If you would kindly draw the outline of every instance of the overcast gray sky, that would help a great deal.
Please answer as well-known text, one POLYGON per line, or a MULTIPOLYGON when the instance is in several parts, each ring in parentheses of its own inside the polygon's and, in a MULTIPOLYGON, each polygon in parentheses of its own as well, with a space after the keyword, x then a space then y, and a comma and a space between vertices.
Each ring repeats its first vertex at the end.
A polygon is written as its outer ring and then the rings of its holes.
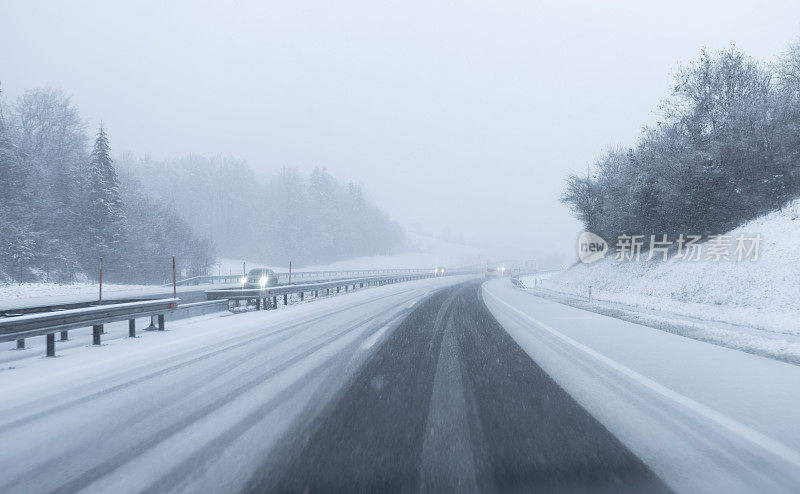
POLYGON ((632 143, 644 124, 650 123, 678 65, 696 59, 702 46, 716 51, 733 43, 753 57, 770 60, 800 33, 800 1, 748 2, 476 2, 346 1, 228 2, 216 1, 56 2, 0 0, 0 80, 9 100, 36 86, 56 86, 71 94, 89 123, 106 122, 115 152, 131 151, 160 158, 190 153, 231 155, 246 159, 253 168, 267 173, 287 164, 306 169, 322 164, 340 179, 361 181, 381 208, 404 225, 440 232, 446 229, 473 242, 487 242, 495 256, 535 257, 552 250, 571 251, 580 226, 558 201, 565 174, 583 169, 610 145, 632 143))

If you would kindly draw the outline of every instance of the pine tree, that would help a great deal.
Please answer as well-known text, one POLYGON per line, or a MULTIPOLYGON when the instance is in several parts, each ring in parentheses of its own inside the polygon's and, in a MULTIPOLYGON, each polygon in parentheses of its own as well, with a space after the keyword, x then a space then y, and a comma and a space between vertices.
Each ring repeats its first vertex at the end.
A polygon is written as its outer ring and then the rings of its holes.
POLYGON ((110 148, 106 131, 101 123, 85 173, 85 222, 88 232, 87 240, 88 244, 85 252, 88 256, 84 261, 85 267, 92 272, 98 257, 103 257, 111 261, 120 261, 122 257, 123 242, 124 216, 119 190, 119 181, 110 154, 110 148))

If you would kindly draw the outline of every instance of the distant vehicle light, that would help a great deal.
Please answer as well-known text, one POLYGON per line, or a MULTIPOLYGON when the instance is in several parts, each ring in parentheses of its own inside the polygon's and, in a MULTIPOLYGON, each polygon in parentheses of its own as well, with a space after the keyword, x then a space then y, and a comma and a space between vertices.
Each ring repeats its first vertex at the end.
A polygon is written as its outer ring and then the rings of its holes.
POLYGON ((246 276, 241 278, 241 282, 242 284, 246 284, 247 282, 247 278, 246 276))
POLYGON ((259 281, 260 285, 263 289, 264 286, 266 286, 268 279, 267 277, 261 277, 259 281))

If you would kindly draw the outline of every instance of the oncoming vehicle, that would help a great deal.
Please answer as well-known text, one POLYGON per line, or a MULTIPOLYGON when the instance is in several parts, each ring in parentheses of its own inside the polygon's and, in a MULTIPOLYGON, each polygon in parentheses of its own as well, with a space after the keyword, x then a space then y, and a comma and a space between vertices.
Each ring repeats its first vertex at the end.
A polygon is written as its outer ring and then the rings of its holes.
POLYGON ((256 268, 249 271, 245 277, 243 277, 242 282, 245 288, 262 288, 277 285, 278 283, 278 278, 273 270, 265 268, 256 268))
POLYGON ((443 267, 436 267, 434 271, 434 275, 437 277, 444 276, 445 274, 445 268, 443 267))

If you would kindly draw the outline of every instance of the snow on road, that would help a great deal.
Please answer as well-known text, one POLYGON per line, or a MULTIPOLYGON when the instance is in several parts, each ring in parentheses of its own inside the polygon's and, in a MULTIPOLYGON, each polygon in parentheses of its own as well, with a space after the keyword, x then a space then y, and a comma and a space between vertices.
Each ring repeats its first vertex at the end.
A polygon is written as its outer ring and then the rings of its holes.
POLYGON ((484 285, 484 301, 501 324, 535 361, 672 487, 680 492, 795 492, 800 482, 800 428, 798 424, 798 406, 800 402, 800 367, 786 363, 702 342, 550 301, 512 287, 507 280, 496 280, 484 285))
MULTIPOLYGON (((706 318, 700 318, 671 310, 658 309, 640 305, 610 301, 603 298, 582 296, 555 291, 548 288, 539 275, 532 275, 521 278, 525 290, 535 295, 601 314, 648 326, 691 338, 800 365, 800 332, 774 331, 756 327, 739 325, 706 318)), ((715 311, 724 312, 725 307, 716 307, 715 311)), ((637 299, 635 293, 631 299, 637 299)), ((770 311, 763 311, 765 315, 770 311)))
POLYGON ((308 419, 328 401, 374 349, 378 340, 387 336, 414 302, 433 290, 461 281, 463 277, 444 277, 376 287, 278 310, 188 319, 171 324, 164 333, 146 333, 142 338, 110 340, 104 347, 72 347, 59 351, 61 358, 32 357, 15 362, 15 368, 0 371, 0 492, 85 491, 89 492, 196 491, 211 484, 219 491, 237 491, 269 454, 270 448, 297 423, 308 419))

